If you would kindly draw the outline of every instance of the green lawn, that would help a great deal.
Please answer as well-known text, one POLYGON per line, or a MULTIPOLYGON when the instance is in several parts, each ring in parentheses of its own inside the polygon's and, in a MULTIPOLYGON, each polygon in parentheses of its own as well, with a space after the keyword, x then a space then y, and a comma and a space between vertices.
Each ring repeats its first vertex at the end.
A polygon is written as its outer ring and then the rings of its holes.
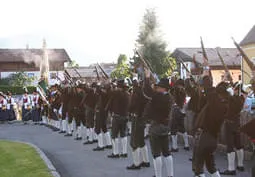
POLYGON ((14 142, 4 141, 0 141, 0 176, 3 177, 52 177, 52 176, 47 167, 34 148, 26 144, 14 142))

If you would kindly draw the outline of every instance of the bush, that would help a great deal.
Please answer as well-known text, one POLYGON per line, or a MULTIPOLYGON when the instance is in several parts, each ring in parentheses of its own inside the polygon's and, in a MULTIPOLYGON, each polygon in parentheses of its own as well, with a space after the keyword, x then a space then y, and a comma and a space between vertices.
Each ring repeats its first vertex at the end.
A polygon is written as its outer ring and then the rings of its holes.
MULTIPOLYGON (((0 91, 4 93, 7 93, 5 92, 9 91, 14 95, 19 95, 24 93, 24 88, 22 87, 14 86, 0 85, 0 91)), ((36 87, 32 86, 27 86, 29 87, 25 87, 27 88, 29 93, 32 93, 36 87)))

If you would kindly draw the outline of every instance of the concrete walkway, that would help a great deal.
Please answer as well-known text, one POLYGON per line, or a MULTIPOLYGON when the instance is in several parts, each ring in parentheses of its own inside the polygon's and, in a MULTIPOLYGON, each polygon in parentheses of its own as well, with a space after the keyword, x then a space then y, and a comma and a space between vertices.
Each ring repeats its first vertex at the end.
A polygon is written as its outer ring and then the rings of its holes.
MULTIPOLYGON (((62 177, 151 177, 154 173, 152 163, 150 168, 146 168, 136 171, 130 171, 126 170, 126 166, 132 164, 131 156, 131 152, 129 147, 129 157, 125 159, 110 159, 106 156, 111 153, 111 150, 107 150, 100 152, 95 152, 91 150, 96 146, 96 144, 90 145, 83 145, 81 141, 76 141, 71 137, 65 137, 61 134, 54 132, 50 129, 43 126, 35 125, 24 125, 20 123, 16 123, 12 124, 0 124, 0 139, 5 139, 23 141, 29 142, 34 144, 40 148, 46 154, 62 177)), ((193 175, 191 168, 191 162, 188 160, 191 156, 191 152, 186 152, 181 149, 180 152, 174 154, 174 163, 175 177, 192 177, 193 175)), ((222 169, 226 168, 227 164, 226 157, 221 154, 216 154, 216 163, 218 168, 222 169)), ((238 177, 250 177, 251 175, 247 171, 236 175, 238 177)))

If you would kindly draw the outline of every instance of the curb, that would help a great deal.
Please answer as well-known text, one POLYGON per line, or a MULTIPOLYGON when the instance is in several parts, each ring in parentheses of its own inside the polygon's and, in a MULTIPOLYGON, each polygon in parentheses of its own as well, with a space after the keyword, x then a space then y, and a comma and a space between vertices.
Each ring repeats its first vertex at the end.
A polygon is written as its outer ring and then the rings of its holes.
POLYGON ((14 141, 12 142, 17 142, 26 144, 34 148, 40 156, 41 158, 44 162, 49 170, 53 177, 61 177, 60 175, 52 163, 42 150, 40 148, 33 144, 28 142, 18 141, 14 141))

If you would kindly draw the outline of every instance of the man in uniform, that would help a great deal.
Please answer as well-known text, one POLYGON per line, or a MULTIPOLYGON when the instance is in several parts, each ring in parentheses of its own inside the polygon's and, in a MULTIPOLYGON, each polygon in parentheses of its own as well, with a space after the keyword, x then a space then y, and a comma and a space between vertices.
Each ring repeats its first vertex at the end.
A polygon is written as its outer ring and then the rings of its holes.
POLYGON ((83 143, 85 144, 84 145, 88 144, 92 144, 98 141, 95 139, 97 139, 96 134, 94 129, 94 125, 95 107, 97 102, 98 96, 98 95, 96 92, 97 87, 97 83, 93 82, 95 83, 92 83, 91 88, 87 88, 85 89, 86 95, 85 102, 84 100, 85 108, 86 114, 85 112, 86 118, 86 127, 88 131, 87 130, 88 141, 83 143))
POLYGON ((212 85, 212 80, 210 76, 204 76, 200 83, 202 89, 205 94, 204 98, 205 98, 206 102, 196 118, 195 127, 195 143, 193 151, 192 168, 194 172, 196 177, 205 177, 204 170, 204 165, 206 165, 208 171, 212 177, 221 177, 215 166, 214 153, 217 147, 217 138, 226 115, 228 110, 228 99, 229 93, 227 92, 227 88, 225 83, 220 83, 215 89, 212 85))
POLYGON ((234 95, 229 96, 229 108, 227 116, 225 120, 225 133, 227 149, 228 169, 222 172, 221 173, 221 174, 226 175, 236 175, 236 170, 243 171, 244 171, 244 167, 243 163, 244 155, 243 146, 241 143, 241 137, 239 128, 240 126, 240 113, 243 107, 244 99, 240 92, 242 91, 241 87, 243 85, 236 83, 234 86, 233 92, 231 92, 231 95, 234 91, 234 95), (238 162, 237 169, 235 165, 236 158, 235 160, 235 156, 237 152, 237 157, 238 162), (236 150, 235 154, 234 147, 236 150))
POLYGON ((112 149, 111 140, 110 134, 107 129, 107 123, 108 111, 106 108, 107 104, 109 100, 110 94, 110 86, 106 84, 104 85, 102 85, 98 86, 97 92, 98 94, 98 99, 96 109, 96 117, 95 132, 97 133, 98 141, 98 146, 92 150, 97 151, 101 151, 105 149, 103 148, 112 149), (106 146, 104 143, 104 137, 105 138, 106 146))
POLYGON ((127 138, 126 131, 127 123, 127 119, 130 103, 130 95, 127 90, 127 86, 123 79, 117 81, 117 89, 112 91, 110 100, 109 105, 110 111, 111 111, 113 115, 112 124, 112 135, 113 153, 107 156, 110 158, 117 158, 121 157, 126 158, 127 156, 127 138), (118 137, 119 133, 121 138, 122 152, 119 151, 119 144, 118 137))
POLYGON ((130 112, 132 116, 132 123, 130 145, 132 148, 133 164, 127 167, 128 170, 134 170, 139 169, 142 167, 150 167, 149 159, 148 154, 148 149, 146 143, 145 145, 144 135, 145 121, 143 118, 143 114, 145 106, 148 100, 144 97, 140 83, 135 79, 133 81, 133 92, 131 96, 131 101, 130 112))
POLYGON ((169 80, 166 78, 162 78, 159 83, 155 84, 152 90, 149 78, 150 80, 150 72, 147 70, 145 70, 145 76, 146 76, 144 84, 144 93, 148 99, 151 99, 146 106, 144 116, 150 120, 151 120, 151 126, 149 132, 150 138, 151 152, 152 150, 154 169, 155 173, 155 177, 162 177, 162 160, 161 155, 163 155, 165 161, 166 167, 167 177, 174 177, 173 166, 173 159, 171 154, 169 150, 169 140, 168 136, 169 130, 169 115, 171 111, 172 103, 172 99, 168 91, 170 90, 169 80))

